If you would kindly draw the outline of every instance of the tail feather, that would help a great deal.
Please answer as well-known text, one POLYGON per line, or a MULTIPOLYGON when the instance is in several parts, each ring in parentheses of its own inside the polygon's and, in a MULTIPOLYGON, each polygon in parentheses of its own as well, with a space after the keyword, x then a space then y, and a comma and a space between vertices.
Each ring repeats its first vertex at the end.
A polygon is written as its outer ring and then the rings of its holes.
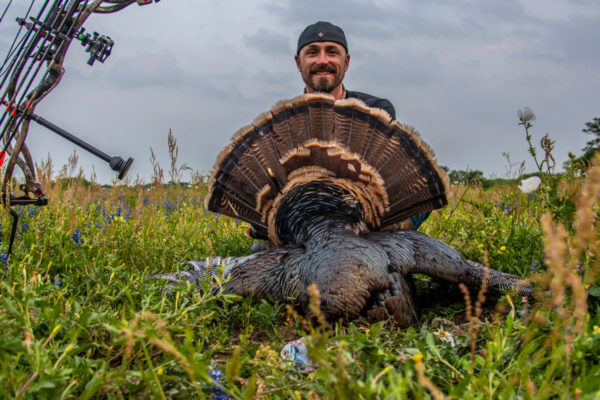
POLYGON ((281 102, 270 111, 258 117, 251 126, 240 129, 234 136, 232 142, 219 156, 210 183, 206 204, 208 209, 245 220, 256 226, 269 227, 270 239, 276 243, 282 243, 275 235, 278 230, 269 225, 282 223, 273 217, 277 207, 292 189, 300 185, 325 179, 354 195, 366 211, 365 221, 371 231, 384 229, 412 216, 431 211, 446 204, 447 180, 445 173, 436 165, 432 152, 413 129, 396 122, 391 122, 388 114, 381 110, 369 108, 357 99, 336 101, 328 95, 318 94, 302 96, 287 102, 281 102))

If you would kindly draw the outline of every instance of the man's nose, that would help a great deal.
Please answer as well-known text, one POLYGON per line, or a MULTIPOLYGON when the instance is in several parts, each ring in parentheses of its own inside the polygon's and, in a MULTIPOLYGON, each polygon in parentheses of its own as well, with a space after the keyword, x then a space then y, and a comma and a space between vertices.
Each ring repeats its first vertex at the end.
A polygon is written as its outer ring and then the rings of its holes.
POLYGON ((318 53, 317 63, 321 64, 325 64, 328 63, 329 60, 325 51, 322 51, 318 53))

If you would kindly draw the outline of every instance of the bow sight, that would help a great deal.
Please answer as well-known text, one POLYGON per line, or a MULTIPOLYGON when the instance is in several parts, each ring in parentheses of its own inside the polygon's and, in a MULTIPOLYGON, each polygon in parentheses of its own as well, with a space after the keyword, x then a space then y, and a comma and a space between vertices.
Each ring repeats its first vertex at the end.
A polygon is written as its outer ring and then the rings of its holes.
MULTIPOLYGON (((8 207, 15 205, 46 205, 48 201, 41 184, 36 181, 33 159, 25 143, 31 120, 36 122, 108 162, 111 168, 118 173, 118 178, 123 179, 133 161, 131 157, 125 160, 117 156, 110 156, 34 113, 35 107, 60 81, 64 72, 62 65, 67 50, 72 40, 78 40, 90 55, 87 62, 91 67, 96 60, 102 63, 110 56, 114 42, 110 37, 96 33, 86 33, 82 25, 92 13, 111 13, 119 11, 134 3, 144 5, 151 4, 153 0, 45 0, 35 15, 30 15, 36 0, 32 0, 27 13, 24 17, 15 18, 19 28, 5 59, 0 67, 0 107, 4 107, 0 117, 0 167, 8 154, 8 159, 3 178, 1 191, 3 204, 8 207), (23 173, 26 182, 18 186, 24 195, 17 196, 11 192, 13 172, 16 165, 23 173)), ((13 220, 8 254, 11 252, 18 220, 17 213, 10 209, 13 220)), ((12 2, 11 0, 0 18, 0 24, 12 2)))
POLYGON ((95 60, 99 60, 102 64, 110 54, 114 43, 109 36, 100 35, 96 32, 93 32, 93 37, 88 33, 84 35, 85 28, 81 28, 81 32, 77 35, 77 39, 81 41, 82 46, 87 46, 85 50, 86 52, 90 53, 90 57, 87 62, 88 65, 92 66, 95 60))

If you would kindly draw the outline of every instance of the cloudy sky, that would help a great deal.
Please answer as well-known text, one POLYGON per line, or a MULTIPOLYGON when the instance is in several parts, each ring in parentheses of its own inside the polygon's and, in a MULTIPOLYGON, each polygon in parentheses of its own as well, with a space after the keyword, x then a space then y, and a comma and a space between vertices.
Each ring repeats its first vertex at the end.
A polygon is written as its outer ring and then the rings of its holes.
MULTIPOLYGON (((538 116, 531 131, 536 144, 547 132, 556 142, 555 157, 560 168, 570 150, 579 155, 589 137, 582 132, 585 123, 600 115, 600 3, 596 0, 438 0, 414 1, 385 0, 221 1, 164 0, 144 7, 134 5, 116 14, 90 16, 85 27, 111 37, 116 44, 107 62, 89 67, 83 48, 74 41, 67 55, 66 72, 60 85, 37 107, 36 112, 112 155, 132 156, 135 160, 130 177, 151 178, 150 147, 154 149, 166 174, 168 168, 167 133, 171 128, 179 144, 179 161, 208 174, 219 151, 225 146, 234 132, 281 99, 294 98, 304 87, 293 60, 298 35, 306 25, 325 19, 341 26, 346 31, 351 59, 345 87, 387 98, 395 105, 398 120, 414 126, 436 152, 439 164, 455 169, 479 169, 487 176, 506 177, 508 163, 501 153, 508 152, 512 162, 526 161, 527 171, 534 168, 516 112, 526 105, 538 116)), ((43 128, 33 126, 28 143, 38 161, 50 152, 56 166, 64 164, 75 146, 43 128)), ((14 1, 0 28, 0 52, 2 60, 16 31, 15 16, 23 16, 28 0, 14 1)), ((106 164, 78 149, 80 163, 89 175, 92 163, 100 180, 108 182, 113 175, 106 164)), ((0 12, 8 2, 0 0, 0 12)))

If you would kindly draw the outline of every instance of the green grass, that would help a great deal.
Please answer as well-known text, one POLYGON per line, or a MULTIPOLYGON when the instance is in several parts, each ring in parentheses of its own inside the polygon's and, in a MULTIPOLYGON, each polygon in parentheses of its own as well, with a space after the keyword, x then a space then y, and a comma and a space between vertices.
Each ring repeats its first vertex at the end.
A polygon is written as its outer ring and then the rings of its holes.
MULTIPOLYGON (((0 396, 7 398, 214 398, 216 382, 209 373, 217 368, 223 371, 219 386, 233 398, 332 398, 345 399, 454 397, 459 398, 600 398, 600 286, 597 271, 598 229, 596 225, 576 263, 581 267, 574 271, 569 253, 554 255, 544 252, 544 236, 540 218, 547 210, 558 221, 578 219, 553 203, 543 191, 534 200, 508 185, 489 189, 454 187, 447 207, 432 214, 421 230, 450 244, 465 256, 505 272, 533 277, 541 291, 538 300, 502 296, 496 305, 487 302, 478 318, 475 308, 467 310, 459 290, 448 288, 455 295, 428 301, 418 325, 402 330, 386 321, 371 325, 362 320, 330 326, 315 326, 286 311, 286 305, 220 294, 195 294, 192 288, 182 288, 174 297, 163 296, 160 283, 147 278, 154 273, 185 269, 185 261, 214 255, 235 256, 248 254, 252 241, 242 234, 246 224, 205 211, 202 202, 206 187, 110 188, 72 184, 63 188, 56 184, 49 189, 50 206, 20 209, 21 223, 12 257, 7 264, 0 264, 0 396), (302 375, 278 356, 287 341, 306 336, 310 357, 318 363, 317 371, 302 375), (435 334, 440 328, 454 336, 455 347, 435 334), (557 270, 558 257, 563 256, 565 270, 557 270), (574 283, 577 279, 584 288, 582 297, 574 283), (567 289, 561 299, 560 284, 567 289)), ((566 246, 572 249, 580 234, 576 222, 566 226, 571 243, 559 236, 547 239, 559 249, 566 246)), ((2 214, 2 251, 7 249, 10 224, 8 213, 2 214)), ((557 192, 559 197, 567 200, 583 183, 576 180, 557 192)))

